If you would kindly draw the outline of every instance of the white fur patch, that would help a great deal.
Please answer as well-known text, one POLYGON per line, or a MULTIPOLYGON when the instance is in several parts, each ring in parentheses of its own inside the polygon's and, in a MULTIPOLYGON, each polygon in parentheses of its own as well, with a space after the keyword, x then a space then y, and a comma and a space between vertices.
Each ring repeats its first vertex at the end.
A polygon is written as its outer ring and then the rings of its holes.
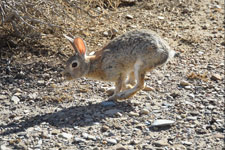
POLYGON ((139 58, 135 63, 134 66, 134 70, 135 78, 137 81, 138 83, 138 74, 140 67, 143 63, 139 58))

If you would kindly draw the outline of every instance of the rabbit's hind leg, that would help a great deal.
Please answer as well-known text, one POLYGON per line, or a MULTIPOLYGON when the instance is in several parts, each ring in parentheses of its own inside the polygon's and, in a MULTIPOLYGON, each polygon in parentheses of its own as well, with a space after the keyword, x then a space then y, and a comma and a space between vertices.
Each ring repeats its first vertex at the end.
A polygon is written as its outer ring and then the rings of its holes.
POLYGON ((135 78, 134 71, 131 71, 128 75, 128 77, 125 84, 125 88, 121 90, 129 89, 133 88, 133 87, 136 83, 135 78))

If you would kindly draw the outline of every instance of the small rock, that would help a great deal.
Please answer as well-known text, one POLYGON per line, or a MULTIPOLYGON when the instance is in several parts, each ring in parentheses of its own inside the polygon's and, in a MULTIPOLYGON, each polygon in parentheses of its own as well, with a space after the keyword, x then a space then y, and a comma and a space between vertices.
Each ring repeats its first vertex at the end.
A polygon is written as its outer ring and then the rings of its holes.
POLYGON ((107 142, 113 144, 117 144, 117 140, 115 139, 109 138, 111 139, 106 139, 107 142))
POLYGON ((109 127, 105 125, 103 125, 101 129, 102 132, 107 132, 105 131, 109 130, 109 127))
POLYGON ((82 136, 87 139, 88 135, 87 133, 82 133, 82 136))
POLYGON ((86 133, 82 133, 82 136, 86 139, 92 140, 95 141, 96 139, 96 137, 88 134, 86 133))
POLYGON ((197 120, 197 117, 196 116, 192 117, 193 116, 188 116, 186 119, 190 121, 190 120, 194 120, 192 121, 197 120))
POLYGON ((139 114, 132 111, 129 113, 129 116, 139 116, 139 114))
POLYGON ((193 144, 191 142, 187 141, 183 141, 181 142, 184 146, 185 145, 191 146, 193 144))
POLYGON ((133 19, 133 16, 128 14, 126 16, 127 19, 133 19))
POLYGON ((82 138, 75 137, 74 140, 76 143, 80 143, 81 142, 86 143, 86 140, 82 138))
POLYGON ((105 36, 109 36, 109 35, 108 31, 104 31, 103 34, 105 36))
POLYGON ((112 116, 119 112, 121 112, 121 110, 117 109, 111 109, 104 112, 106 113, 104 114, 112 116))
POLYGON ((154 127, 163 126, 167 126, 172 125, 176 122, 172 120, 168 120, 158 119, 160 120, 155 120, 152 124, 151 126, 154 127))
POLYGON ((163 20, 165 18, 162 16, 158 16, 158 19, 163 20))
POLYGON ((124 146, 120 144, 116 145, 115 146, 113 149, 114 150, 128 150, 127 147, 124 146))
POLYGON ((222 80, 222 77, 218 74, 214 74, 211 76, 211 80, 217 81, 218 80, 222 80))
POLYGON ((7 98, 7 96, 5 95, 0 95, 0 100, 8 99, 7 98))
POLYGON ((190 86, 185 86, 184 88, 188 90, 191 90, 193 88, 190 86))
POLYGON ((20 101, 20 99, 16 96, 12 96, 11 100, 16 104, 18 104, 20 101))
POLYGON ((198 116, 200 113, 197 111, 192 111, 189 113, 193 116, 198 116))
POLYGON ((44 80, 40 80, 36 82, 40 85, 42 85, 46 82, 44 80))
POLYGON ((66 139, 70 139, 74 136, 71 134, 66 133, 62 133, 61 132, 60 137, 62 137, 66 139))
POLYGON ((92 135, 88 135, 87 139, 91 140, 96 141, 96 137, 92 135))
POLYGON ((215 138, 224 139, 225 137, 225 135, 220 133, 218 133, 212 136, 215 138))
POLYGON ((101 105, 104 107, 111 107, 116 105, 114 102, 110 101, 104 101, 106 102, 102 102, 101 105))
POLYGON ((188 96, 194 99, 195 97, 195 95, 193 94, 188 94, 188 96))
POLYGON ((152 144, 153 145, 156 147, 161 147, 168 146, 168 144, 166 140, 159 140, 157 141, 153 141, 152 144))
POLYGON ((191 84, 189 82, 185 81, 181 81, 180 84, 180 86, 185 87, 185 86, 189 86, 191 84))
POLYGON ((11 148, 9 148, 5 145, 1 145, 0 148, 0 150, 11 150, 11 148))
POLYGON ((51 132, 52 135, 56 135, 60 133, 60 131, 56 129, 53 129, 51 132))
POLYGON ((149 114, 149 110, 144 108, 144 110, 143 108, 140 112, 140 114, 148 115, 149 114))
POLYGON ((30 99, 36 99, 37 97, 37 93, 31 93, 28 95, 30 99))

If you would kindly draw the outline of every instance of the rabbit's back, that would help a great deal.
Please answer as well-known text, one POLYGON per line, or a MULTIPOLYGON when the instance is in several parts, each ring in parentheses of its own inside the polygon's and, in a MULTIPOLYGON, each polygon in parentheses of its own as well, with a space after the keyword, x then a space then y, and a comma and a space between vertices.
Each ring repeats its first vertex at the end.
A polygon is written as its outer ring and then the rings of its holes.
POLYGON ((146 69, 151 69, 158 66, 163 64, 168 60, 170 56, 174 55, 174 51, 170 49, 166 41, 165 41, 161 38, 154 32, 150 30, 147 30, 143 29, 141 30, 137 30, 126 33, 116 38, 109 43, 103 48, 102 53, 102 64, 105 70, 107 69, 111 71, 120 70, 126 71, 131 69, 138 60, 142 63, 146 64, 146 69))

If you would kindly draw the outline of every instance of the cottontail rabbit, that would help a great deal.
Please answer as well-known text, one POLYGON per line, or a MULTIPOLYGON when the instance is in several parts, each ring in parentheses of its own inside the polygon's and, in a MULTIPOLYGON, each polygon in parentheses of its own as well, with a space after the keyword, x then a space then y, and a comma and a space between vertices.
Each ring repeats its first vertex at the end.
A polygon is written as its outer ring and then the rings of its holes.
POLYGON ((79 36, 73 39, 65 35, 64 36, 69 40, 73 47, 75 51, 74 56, 70 57, 66 64, 63 74, 67 79, 74 79, 82 77, 85 77, 99 80, 115 82, 115 87, 114 94, 108 99, 111 100, 125 99, 133 95, 144 87, 144 78, 147 71, 150 71, 156 67, 166 63, 167 61, 175 55, 175 51, 172 50, 164 40, 160 38, 157 34, 152 31, 143 29, 141 30, 135 30, 124 34, 114 39, 105 46, 102 50, 95 52, 95 54, 91 56, 86 56, 86 48, 85 43, 79 36), (135 86, 131 88, 127 88, 128 83, 135 86))

